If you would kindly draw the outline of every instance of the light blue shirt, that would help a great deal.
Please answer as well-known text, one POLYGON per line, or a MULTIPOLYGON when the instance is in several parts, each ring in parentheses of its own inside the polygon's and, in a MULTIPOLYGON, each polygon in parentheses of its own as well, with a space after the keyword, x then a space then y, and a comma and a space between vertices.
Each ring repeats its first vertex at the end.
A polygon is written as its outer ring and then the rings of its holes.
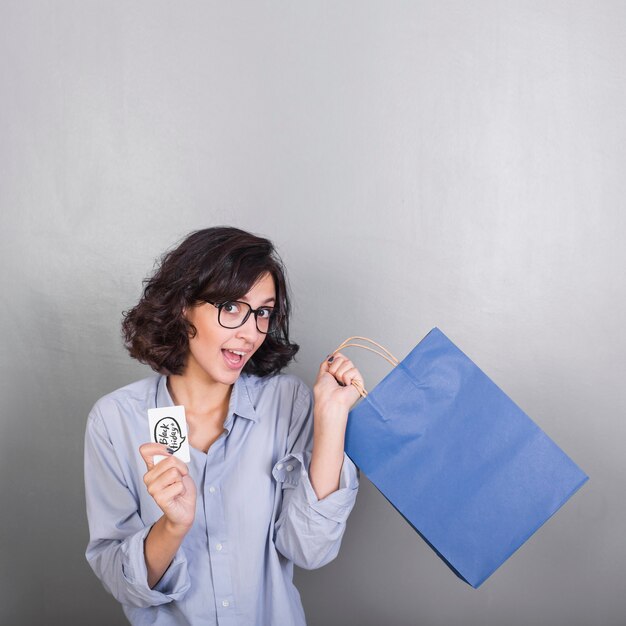
POLYGON ((338 490, 319 501, 308 478, 313 424, 311 391, 293 375, 276 375, 263 378, 242 374, 233 386, 224 432, 211 446, 207 454, 191 446, 190 473, 197 487, 196 519, 168 569, 154 589, 148 588, 143 540, 162 513, 142 482, 147 468, 137 448, 150 440, 147 409, 173 405, 164 376, 153 376, 114 391, 97 401, 88 418, 85 442, 85 486, 90 535, 86 558, 108 591, 123 605, 124 612, 133 625, 156 624, 291 626, 306 624, 299 593, 292 582, 294 564, 307 569, 319 568, 337 556, 348 516, 356 499, 358 478, 355 466, 345 454, 338 490))

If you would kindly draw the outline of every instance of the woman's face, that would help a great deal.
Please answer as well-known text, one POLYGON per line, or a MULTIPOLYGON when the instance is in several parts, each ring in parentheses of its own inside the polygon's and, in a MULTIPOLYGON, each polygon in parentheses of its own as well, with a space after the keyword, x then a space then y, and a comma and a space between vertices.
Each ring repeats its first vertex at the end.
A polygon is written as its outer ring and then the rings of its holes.
MULTIPOLYGON (((266 336, 257 330, 254 313, 250 315, 243 326, 233 329, 223 328, 218 321, 218 309, 211 303, 203 303, 186 310, 186 317, 197 330, 196 336, 189 339, 189 350, 184 375, 192 374, 204 378, 207 382, 231 385, 235 382, 247 362, 261 345, 266 336), (231 351, 244 352, 240 357, 231 351)), ((254 309, 265 306, 274 306, 276 295, 273 277, 267 273, 262 275, 246 295, 237 299, 247 303, 254 309)))

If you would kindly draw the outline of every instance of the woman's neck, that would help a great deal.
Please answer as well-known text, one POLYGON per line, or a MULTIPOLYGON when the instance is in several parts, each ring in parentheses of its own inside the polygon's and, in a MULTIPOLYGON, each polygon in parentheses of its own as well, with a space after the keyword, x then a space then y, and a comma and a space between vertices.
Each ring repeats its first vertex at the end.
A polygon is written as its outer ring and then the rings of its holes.
POLYGON ((167 387, 174 404, 185 406, 186 413, 198 416, 215 417, 220 416, 225 417, 229 404, 232 389, 232 385, 205 381, 198 379, 189 374, 185 373, 181 375, 168 375, 167 380, 167 387))

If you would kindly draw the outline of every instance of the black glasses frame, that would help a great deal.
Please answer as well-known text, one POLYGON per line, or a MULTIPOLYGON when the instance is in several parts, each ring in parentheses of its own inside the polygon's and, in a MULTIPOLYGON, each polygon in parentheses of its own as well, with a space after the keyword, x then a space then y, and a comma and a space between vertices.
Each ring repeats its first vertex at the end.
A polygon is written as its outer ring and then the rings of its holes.
POLYGON ((273 331, 276 318, 276 313, 272 310, 270 314, 268 325, 268 330, 264 331, 259 328, 258 321, 258 315, 262 310, 266 310, 271 307, 264 306, 254 309, 246 302, 234 300, 230 300, 220 303, 208 302, 218 309, 218 322, 222 327, 230 329, 238 328, 244 325, 252 314, 254 314, 256 329, 263 334, 269 334, 273 331), (221 320, 221 315, 223 307, 228 304, 232 304, 233 303, 240 305, 244 305, 248 307, 248 310, 241 323, 236 326, 226 326, 221 320))

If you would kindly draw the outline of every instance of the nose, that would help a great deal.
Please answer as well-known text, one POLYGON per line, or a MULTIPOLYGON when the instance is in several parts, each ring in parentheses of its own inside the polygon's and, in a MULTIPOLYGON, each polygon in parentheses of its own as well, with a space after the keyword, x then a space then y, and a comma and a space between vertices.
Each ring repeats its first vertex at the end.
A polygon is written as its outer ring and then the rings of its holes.
POLYGON ((261 333, 257 330, 255 314, 251 313, 245 323, 241 326, 237 328, 236 336, 250 343, 254 344, 258 339, 258 338, 261 333))

